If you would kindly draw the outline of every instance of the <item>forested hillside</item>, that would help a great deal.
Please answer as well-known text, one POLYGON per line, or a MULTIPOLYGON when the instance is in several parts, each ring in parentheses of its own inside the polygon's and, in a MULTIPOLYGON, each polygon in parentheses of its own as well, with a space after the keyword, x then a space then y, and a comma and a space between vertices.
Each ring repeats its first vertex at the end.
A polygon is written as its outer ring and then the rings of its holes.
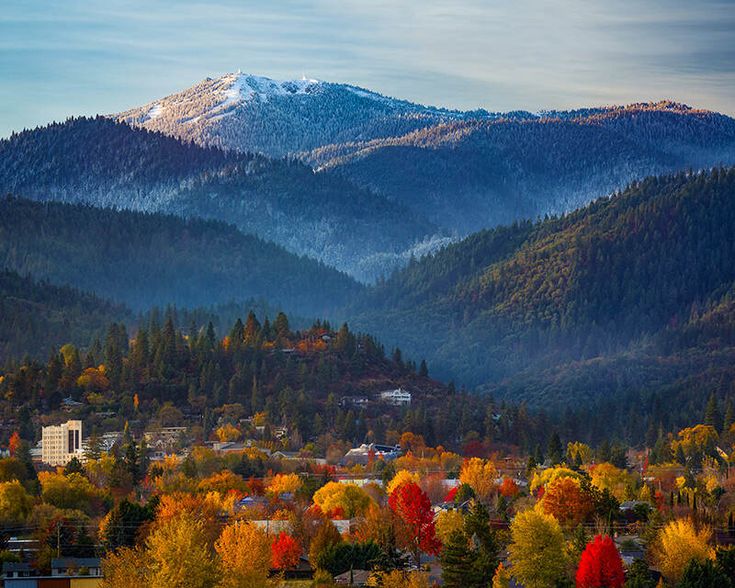
POLYGON ((518 220, 568 212, 597 198, 623 188, 630 182, 650 175, 735 163, 735 121, 730 117, 666 102, 579 111, 546 113, 539 117, 514 117, 495 120, 462 120, 437 125, 396 137, 328 146, 314 151, 305 158, 325 172, 336 173, 405 205, 443 227, 465 233, 518 220))
POLYGON ((294 255, 273 244, 240 232, 234 227, 220 222, 180 218, 168 215, 95 208, 87 205, 40 202, 4 197, 0 202, 0 266, 48 280, 56 284, 70 285, 128 305, 135 309, 147 309, 155 305, 208 306, 232 301, 241 302, 251 298, 267 300, 270 304, 310 316, 319 316, 357 293, 362 287, 347 276, 314 260, 294 255))
POLYGON ((352 311, 363 312, 357 322, 389 343, 399 341, 410 353, 428 357, 442 375, 484 386, 501 397, 526 399, 537 405, 560 406, 584 398, 614 398, 614 393, 663 390, 677 387, 685 394, 696 394, 689 382, 708 389, 731 380, 732 292, 735 274, 735 169, 648 179, 565 217, 482 232, 412 265, 372 289, 352 311))
POLYGON ((223 220, 243 230, 279 244, 298 254, 307 254, 364 279, 372 278, 391 269, 400 255, 436 232, 436 228, 421 216, 408 214, 405 208, 353 185, 341 178, 315 174, 309 167, 294 161, 278 160, 186 144, 164 135, 130 127, 103 117, 92 119, 80 118, 17 134, 0 142, 0 191, 34 199, 85 203, 100 206, 223 220))
POLYGON ((10 271, 0 271, 0 365, 9 358, 17 359, 26 355, 37 357, 47 356, 52 350, 69 341, 91 342, 93 338, 102 336, 110 322, 131 318, 130 311, 121 306, 112 304, 94 296, 69 288, 54 286, 46 282, 38 282, 10 271))

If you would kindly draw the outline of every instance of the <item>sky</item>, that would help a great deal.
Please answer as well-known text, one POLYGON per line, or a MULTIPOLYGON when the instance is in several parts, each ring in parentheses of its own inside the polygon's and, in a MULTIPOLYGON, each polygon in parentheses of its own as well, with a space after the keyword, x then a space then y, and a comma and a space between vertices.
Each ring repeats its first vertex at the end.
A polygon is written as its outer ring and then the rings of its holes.
POLYGON ((355 84, 389 95, 425 104, 465 109, 484 108, 492 111, 556 109, 670 99, 735 115, 735 0, 601 0, 174 0, 2 0, 0 15, 0 136, 74 115, 119 112, 183 89, 203 79, 238 70, 279 79, 310 78, 355 84))

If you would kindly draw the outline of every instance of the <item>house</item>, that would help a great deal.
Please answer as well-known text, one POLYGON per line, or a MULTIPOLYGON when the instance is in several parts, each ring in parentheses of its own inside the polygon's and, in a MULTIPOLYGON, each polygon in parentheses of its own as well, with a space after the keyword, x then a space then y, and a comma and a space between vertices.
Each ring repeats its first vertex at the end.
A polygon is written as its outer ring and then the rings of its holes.
POLYGON ((51 564, 51 576, 81 576, 102 577, 101 559, 97 558, 69 558, 53 558, 51 564))
POLYGON ((6 581, 10 579, 16 579, 27 578, 35 574, 29 563, 4 562, 2 568, 2 576, 6 581))
POLYGON ((412 393, 400 387, 393 390, 388 390, 380 392, 380 398, 382 402, 395 406, 407 406, 411 404, 412 393))
POLYGON ((167 453, 175 452, 188 431, 187 427, 164 427, 158 430, 144 432, 144 437, 146 444, 149 449, 163 451, 167 453))
POLYGON ((42 588, 47 587, 52 588, 99 588, 104 578, 102 572, 100 558, 53 558, 51 564, 51 575, 40 575, 27 563, 4 562, 2 569, 2 577, 5 588, 42 588))

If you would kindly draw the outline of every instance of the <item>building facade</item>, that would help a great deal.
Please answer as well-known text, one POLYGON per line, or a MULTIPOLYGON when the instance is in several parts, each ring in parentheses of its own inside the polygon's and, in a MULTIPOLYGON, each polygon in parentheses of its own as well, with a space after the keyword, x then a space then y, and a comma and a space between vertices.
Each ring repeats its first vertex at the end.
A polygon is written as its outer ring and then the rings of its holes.
POLYGON ((42 462, 52 466, 65 466, 74 456, 82 460, 82 421, 78 420, 70 420, 65 423, 55 426, 42 427, 42 447, 41 458, 42 462))

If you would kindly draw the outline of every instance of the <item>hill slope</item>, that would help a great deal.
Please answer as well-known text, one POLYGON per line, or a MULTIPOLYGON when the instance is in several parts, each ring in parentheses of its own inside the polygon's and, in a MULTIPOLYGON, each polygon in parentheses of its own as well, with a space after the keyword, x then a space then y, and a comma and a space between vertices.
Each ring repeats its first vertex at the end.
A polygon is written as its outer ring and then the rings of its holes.
POLYGON ((713 112, 697 110, 682 105, 665 102, 585 111, 546 113, 541 117, 522 120, 457 121, 416 131, 400 137, 324 147, 309 154, 306 158, 323 171, 338 174, 401 203, 445 228, 465 233, 522 219, 570 211, 643 177, 692 168, 699 169, 735 163, 735 120, 713 112))
POLYGON ((215 221, 187 220, 165 215, 97 208, 80 204, 46 203, 10 198, 0 199, 0 266, 85 290, 139 309, 172 304, 191 307, 262 298, 272 303, 309 316, 319 315, 357 293, 361 287, 347 276, 314 260, 296 256, 275 245, 242 233, 230 225, 215 221))
MULTIPOLYGON (((633 359, 639 363, 693 349, 704 350, 703 361, 656 374, 659 386, 696 373, 707 363, 707 338, 698 341, 687 333, 696 326, 700 311, 725 304, 735 280, 735 168, 704 174, 651 178, 614 197, 602 199, 565 217, 482 232, 416 263, 369 291, 351 311, 363 311, 357 325, 369 328, 389 344, 399 342, 414 356, 425 356, 444 374, 472 384, 487 384, 500 395, 527 397, 537 403, 566 403, 612 383, 587 370, 587 376, 558 394, 531 393, 530 377, 537 392, 564 372, 568 382, 588 366, 599 367, 601 361, 633 359)), ((716 352, 726 353, 724 344, 716 352)))
POLYGON ((39 200, 89 203, 93 205, 225 220, 244 231, 278 243, 297 253, 310 255, 362 278, 370 278, 384 270, 381 264, 401 254, 434 233, 436 228, 422 217, 408 214, 405 208, 350 184, 342 178, 314 174, 310 168, 294 161, 276 161, 248 154, 230 153, 183 143, 169 137, 98 117, 94 119, 76 119, 17 134, 0 143, 0 193, 10 193, 39 200))
POLYGON ((71 288, 57 287, 45 282, 39 282, 4 269, 0 274, 0 364, 11 357, 17 359, 27 354, 33 357, 45 357, 55 348, 70 341, 89 343, 93 337, 101 337, 110 322, 131 318, 130 311, 125 308, 71 288))

